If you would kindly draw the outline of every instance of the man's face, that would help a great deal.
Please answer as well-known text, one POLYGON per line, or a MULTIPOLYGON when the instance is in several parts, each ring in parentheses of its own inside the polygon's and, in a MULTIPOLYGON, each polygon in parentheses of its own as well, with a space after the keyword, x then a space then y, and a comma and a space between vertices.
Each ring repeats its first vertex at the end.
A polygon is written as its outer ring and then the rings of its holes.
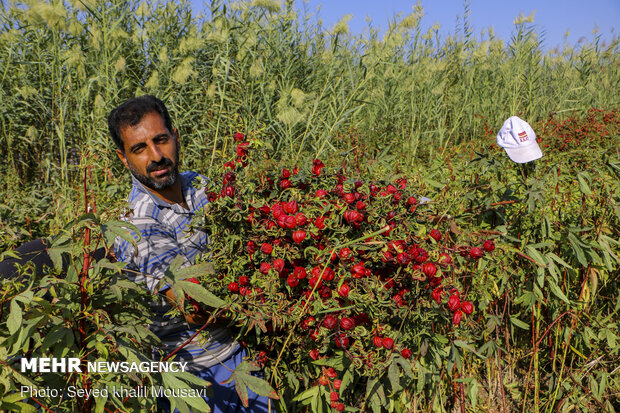
POLYGON ((167 188, 175 184, 178 176, 178 159, 179 143, 177 130, 170 131, 166 128, 162 117, 156 112, 152 112, 145 115, 136 126, 124 126, 120 130, 124 146, 124 152, 117 149, 118 156, 124 164, 131 172, 133 176, 145 186, 155 191, 167 188))

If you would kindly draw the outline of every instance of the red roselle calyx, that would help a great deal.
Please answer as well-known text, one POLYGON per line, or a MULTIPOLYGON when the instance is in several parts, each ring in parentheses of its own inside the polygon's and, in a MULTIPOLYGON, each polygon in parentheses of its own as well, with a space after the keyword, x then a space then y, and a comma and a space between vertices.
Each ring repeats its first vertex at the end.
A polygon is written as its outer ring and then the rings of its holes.
POLYGON ((448 302, 448 306, 450 310, 450 311, 454 312, 458 310, 460 307, 460 300, 458 296, 453 294, 454 295, 451 295, 448 302))

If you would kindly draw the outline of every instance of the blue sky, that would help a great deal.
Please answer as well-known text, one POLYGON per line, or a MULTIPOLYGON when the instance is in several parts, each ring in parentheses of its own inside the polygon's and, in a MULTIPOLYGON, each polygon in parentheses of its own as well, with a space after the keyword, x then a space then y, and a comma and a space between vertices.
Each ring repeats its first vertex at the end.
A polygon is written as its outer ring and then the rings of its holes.
MULTIPOLYGON (((620 0, 548 0, 544 1, 522 0, 515 1, 495 0, 470 0, 471 20, 475 34, 478 38, 482 30, 492 26, 496 36, 509 41, 512 32, 514 19, 521 13, 528 15, 535 10, 534 20, 539 32, 545 35, 543 46, 547 49, 562 45, 564 34, 569 30, 568 43, 574 45, 583 37, 589 40, 593 39, 592 32, 597 25, 602 39, 609 43, 613 36, 618 36, 620 17, 620 0)), ((320 5, 318 14, 326 28, 331 28, 344 14, 352 14, 353 18, 349 22, 350 32, 357 34, 362 33, 367 26, 366 17, 370 17, 373 27, 385 30, 389 20, 399 13, 407 14, 413 11, 416 0, 304 0, 309 10, 314 13, 320 5)), ((421 23, 425 30, 436 22, 440 24, 440 33, 443 38, 454 33, 457 22, 457 16, 462 16, 464 11, 464 0, 420 0, 425 13, 421 23)), ((299 10, 303 7, 302 0, 294 0, 299 10)), ((202 4, 202 0, 191 0, 195 7, 202 4)))

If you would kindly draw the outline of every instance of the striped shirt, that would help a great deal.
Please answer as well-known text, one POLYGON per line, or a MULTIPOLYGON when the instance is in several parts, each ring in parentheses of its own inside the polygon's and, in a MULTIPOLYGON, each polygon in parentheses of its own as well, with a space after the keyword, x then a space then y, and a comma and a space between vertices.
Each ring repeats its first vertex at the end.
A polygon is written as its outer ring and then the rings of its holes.
MULTIPOLYGON (((137 243, 136 249, 127 241, 119 237, 115 243, 115 253, 118 260, 127 263, 128 275, 135 283, 144 284, 150 291, 157 292, 160 287, 160 280, 175 257, 181 255, 184 259, 182 267, 190 266, 207 248, 208 238, 205 231, 198 229, 188 229, 195 213, 208 203, 204 190, 200 190, 191 185, 195 179, 202 186, 206 179, 195 172, 187 171, 179 174, 183 195, 189 209, 184 208, 178 204, 170 204, 155 195, 132 176, 133 186, 128 198, 131 214, 126 219, 137 227, 141 235, 131 232, 137 243)), ((220 328, 207 328, 190 343, 175 355, 176 360, 189 362, 188 366, 195 371, 218 364, 218 360, 223 362, 238 349, 238 344, 230 336, 228 330, 220 328)), ((162 341, 162 347, 156 350, 162 355, 169 354, 187 340, 195 331, 195 326, 188 324, 183 317, 172 317, 165 315, 172 307, 162 295, 158 293, 153 303, 155 318, 151 327, 153 331, 162 341)), ((164 284, 161 289, 168 288, 164 284)))

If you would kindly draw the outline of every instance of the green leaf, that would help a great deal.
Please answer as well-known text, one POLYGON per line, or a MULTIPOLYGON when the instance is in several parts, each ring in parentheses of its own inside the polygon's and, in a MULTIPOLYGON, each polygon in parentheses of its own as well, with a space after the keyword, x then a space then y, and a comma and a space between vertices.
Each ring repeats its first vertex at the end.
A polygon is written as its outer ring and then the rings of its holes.
POLYGON ((395 392, 399 390, 401 386, 400 385, 400 377, 399 370, 395 362, 394 361, 389 365, 388 370, 388 372, 387 372, 390 383, 392 390, 392 392, 395 392))
POLYGON ((570 304, 569 300, 561 290, 555 282, 551 281, 548 282, 552 293, 562 300, 563 301, 568 304, 570 304))
POLYGON ((179 281, 176 285, 180 286, 184 293, 197 301, 206 305, 215 308, 223 307, 226 303, 222 300, 209 291, 201 285, 186 281, 179 281))
POLYGON ((520 320, 515 316, 510 316, 510 320, 512 324, 520 328, 525 330, 529 330, 529 325, 520 320))
POLYGON ((248 393, 247 389, 249 388, 257 394, 277 400, 279 397, 273 388, 269 384, 267 381, 261 378, 251 375, 251 371, 260 371, 259 367, 253 363, 248 361, 244 361, 237 366, 235 370, 231 375, 224 383, 235 382, 235 387, 241 399, 244 406, 248 407, 248 393))
POLYGON ((584 195, 591 195, 591 191, 589 186, 584 176, 588 174, 584 172, 577 174, 578 181, 579 183, 579 187, 581 191, 584 195))
POLYGON ((545 267, 547 266, 547 262, 543 255, 536 249, 533 246, 530 245, 526 246, 526 250, 530 256, 532 258, 535 260, 537 265, 541 267, 545 267))
POLYGON ((568 235, 569 244, 570 243, 580 264, 584 267, 588 267, 588 262, 584 254, 584 252, 581 246, 583 243, 574 234, 570 233, 568 235))
POLYGON ((211 275, 215 274, 215 270, 212 264, 207 262, 203 262, 198 264, 186 267, 179 270, 175 271, 175 276, 177 280, 185 280, 189 278, 197 278, 201 277, 205 275, 211 275))
POLYGON ((126 221, 120 221, 117 220, 113 221, 109 221, 101 225, 101 231, 107 246, 113 245, 117 237, 122 238, 135 248, 137 243, 135 236, 136 234, 139 240, 141 236, 139 230, 133 223, 126 221))
POLYGON ((22 317, 23 317, 21 308, 15 300, 12 300, 10 304, 10 311, 9 315, 7 319, 7 325, 9 332, 11 335, 17 332, 21 328, 22 324, 22 317))
MULTIPOLYGON (((165 387, 173 390, 194 388, 187 383, 191 383, 204 388, 211 385, 209 382, 205 381, 190 373, 184 372, 180 372, 174 373, 170 372, 161 373, 162 380, 165 387)), ((181 411, 190 411, 188 404, 198 411, 203 412, 209 412, 211 411, 205 400, 201 397, 188 397, 184 398, 170 397, 171 410, 175 409, 175 407, 181 411)))
POLYGON ((571 266, 558 256, 552 252, 550 252, 546 254, 546 256, 552 259, 559 264, 566 268, 573 269, 571 266))

